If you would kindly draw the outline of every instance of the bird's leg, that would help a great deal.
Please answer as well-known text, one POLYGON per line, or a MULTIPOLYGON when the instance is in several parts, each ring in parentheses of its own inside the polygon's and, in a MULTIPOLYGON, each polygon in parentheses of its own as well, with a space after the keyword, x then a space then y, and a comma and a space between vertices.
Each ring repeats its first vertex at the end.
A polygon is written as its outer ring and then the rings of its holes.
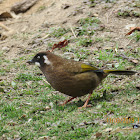
POLYGON ((75 98, 77 97, 73 97, 63 103, 62 106, 63 106, 75 98))
POLYGON ((82 107, 79 107, 79 109, 88 107, 92 107, 87 105, 89 104, 88 103, 90 99, 90 95, 91 96, 93 91, 91 91, 88 97, 88 98, 85 103, 82 107))

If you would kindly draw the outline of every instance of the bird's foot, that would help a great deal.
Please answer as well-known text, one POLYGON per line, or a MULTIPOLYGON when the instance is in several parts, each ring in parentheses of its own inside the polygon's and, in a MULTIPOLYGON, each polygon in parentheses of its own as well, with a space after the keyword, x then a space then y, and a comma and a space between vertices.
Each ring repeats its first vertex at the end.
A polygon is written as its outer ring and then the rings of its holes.
POLYGON ((91 104, 85 105, 85 103, 82 107, 78 107, 78 109, 84 109, 82 108, 92 107, 92 105, 91 104))
POLYGON ((78 108, 79 109, 85 108, 88 107, 92 107, 92 105, 90 104, 88 104, 90 97, 92 93, 93 92, 91 92, 88 97, 88 98, 83 106, 78 108))
POLYGON ((65 105, 69 102, 75 98, 77 97, 73 97, 71 98, 70 99, 66 101, 61 104, 60 105, 60 106, 64 106, 65 105))
POLYGON ((65 106, 67 102, 65 101, 66 102, 62 102, 58 105, 61 106, 65 106))

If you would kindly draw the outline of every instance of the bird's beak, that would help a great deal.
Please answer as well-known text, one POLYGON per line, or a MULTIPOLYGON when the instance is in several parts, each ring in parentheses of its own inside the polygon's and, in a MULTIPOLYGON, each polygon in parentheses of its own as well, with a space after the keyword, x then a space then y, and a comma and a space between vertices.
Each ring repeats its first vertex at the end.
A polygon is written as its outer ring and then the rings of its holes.
POLYGON ((30 61, 25 62, 31 65, 35 64, 34 63, 33 60, 28 60, 30 61))

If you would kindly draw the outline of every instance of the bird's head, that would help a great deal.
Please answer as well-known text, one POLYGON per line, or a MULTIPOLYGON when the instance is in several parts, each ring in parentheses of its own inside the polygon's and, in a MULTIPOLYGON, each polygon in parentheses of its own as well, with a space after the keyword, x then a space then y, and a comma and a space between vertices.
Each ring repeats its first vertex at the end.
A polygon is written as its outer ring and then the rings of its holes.
POLYGON ((31 65, 32 64, 34 64, 40 67, 42 67, 46 65, 50 65, 51 63, 48 58, 47 53, 48 52, 41 52, 37 54, 33 57, 33 59, 26 62, 31 65))

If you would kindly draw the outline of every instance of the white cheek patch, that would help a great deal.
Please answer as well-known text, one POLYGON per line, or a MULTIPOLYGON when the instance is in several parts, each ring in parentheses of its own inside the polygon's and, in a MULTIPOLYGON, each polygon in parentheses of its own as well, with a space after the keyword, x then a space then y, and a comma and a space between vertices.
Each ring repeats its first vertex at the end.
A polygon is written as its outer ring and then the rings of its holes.
POLYGON ((44 56, 44 64, 45 62, 48 66, 49 65, 52 63, 48 60, 47 56, 44 55, 43 58, 44 56))
POLYGON ((40 59, 40 56, 37 56, 38 59, 40 59))
POLYGON ((40 67, 40 63, 39 62, 35 62, 35 66, 36 65, 40 67))

